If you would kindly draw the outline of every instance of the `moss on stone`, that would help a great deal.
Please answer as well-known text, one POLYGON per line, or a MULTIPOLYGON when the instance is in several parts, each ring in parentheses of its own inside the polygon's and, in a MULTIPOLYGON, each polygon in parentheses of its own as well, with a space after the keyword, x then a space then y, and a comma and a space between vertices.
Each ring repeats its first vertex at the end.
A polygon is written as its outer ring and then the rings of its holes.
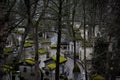
MULTIPOLYGON (((88 47, 93 47, 93 44, 87 41, 85 41, 85 46, 88 47)), ((84 47, 84 41, 82 44, 82 47, 84 47)))
POLYGON ((51 45, 50 48, 52 49, 56 49, 57 47, 57 45, 51 45))
POLYGON ((29 44, 29 42, 25 42, 24 44, 24 48, 32 47, 34 45, 30 42, 29 44))
POLYGON ((42 39, 41 44, 50 44, 51 42, 52 41, 45 39, 47 40, 43 40, 42 39))
MULTIPOLYGON (((24 64, 25 62, 26 65, 33 66, 35 63, 35 59, 33 58, 29 59, 26 59, 22 61, 19 62, 19 64, 24 64)), ((41 62, 39 61, 38 61, 39 63, 41 62)))
POLYGON ((48 53, 48 51, 44 49, 40 49, 38 50, 39 54, 44 54, 48 53))
POLYGON ((32 40, 28 40, 24 43, 27 43, 34 44, 34 41, 32 40))
MULTIPOLYGON (((67 61, 67 58, 66 58, 62 56, 60 56, 60 62, 58 63, 63 63, 67 61)), ((56 60, 56 56, 53 56, 52 58, 55 62, 56 60)))
POLYGON ((48 64, 47 67, 52 70, 56 68, 56 64, 54 63, 50 64, 48 64))
MULTIPOLYGON (((47 67, 52 70, 56 68, 56 63, 51 63, 52 64, 48 64, 47 67)), ((61 56, 60 57, 60 64, 61 64, 67 61, 67 59, 65 57, 61 56)), ((53 56, 52 59, 56 62, 56 56, 53 56)))
POLYGON ((25 59, 25 62, 31 65, 34 65, 35 63, 35 62, 34 58, 30 59, 25 59))

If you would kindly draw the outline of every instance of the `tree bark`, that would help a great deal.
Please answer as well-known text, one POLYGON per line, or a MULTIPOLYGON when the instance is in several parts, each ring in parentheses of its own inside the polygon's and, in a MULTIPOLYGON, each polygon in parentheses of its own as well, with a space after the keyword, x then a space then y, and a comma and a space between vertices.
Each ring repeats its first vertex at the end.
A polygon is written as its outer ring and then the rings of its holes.
MULTIPOLYGON (((36 23, 35 22, 35 26, 34 24, 32 25, 34 28, 34 37, 35 51, 35 80, 40 80, 41 78, 41 73, 39 69, 39 61, 37 60, 39 60, 38 47, 39 49, 38 44, 39 44, 38 41, 38 28, 40 21, 41 23, 42 18, 45 14, 46 8, 47 10, 49 0, 45 0, 43 1, 44 3, 44 7, 41 14, 40 15, 36 23)), ((36 5, 38 1, 39 0, 36 0, 36 5)))
POLYGON ((37 25, 34 29, 34 36, 35 48, 35 80, 39 80, 39 75, 40 77, 39 73, 40 69, 39 71, 39 65, 38 58, 39 60, 38 49, 38 27, 37 25))
POLYGON ((83 17, 84 21, 84 60, 85 72, 85 80, 88 80, 87 71, 87 67, 86 54, 86 44, 85 46, 86 38, 86 10, 85 12, 86 8, 85 10, 86 6, 86 0, 83 0, 83 15, 84 19, 83 17))
POLYGON ((59 80, 59 66, 60 58, 59 60, 60 56, 60 50, 61 38, 61 34, 62 20, 62 0, 59 0, 59 7, 58 20, 58 31, 57 35, 58 33, 57 42, 57 46, 56 59, 56 65, 55 76, 55 80, 59 80))
POLYGON ((74 23, 76 10, 77 5, 77 1, 75 0, 73 0, 74 5, 73 3, 72 17, 72 22, 71 26, 72 30, 73 41, 74 47, 74 66, 76 62, 76 35, 74 29, 74 23))
POLYGON ((22 36, 22 40, 20 46, 19 53, 17 57, 19 58, 17 58, 18 60, 18 61, 22 58, 24 45, 25 41, 25 39, 27 36, 29 32, 31 24, 31 17, 30 12, 31 14, 30 7, 31 9, 30 5, 30 1, 28 0, 24 0, 26 8, 27 8, 27 27, 25 27, 25 31, 23 35, 22 36))

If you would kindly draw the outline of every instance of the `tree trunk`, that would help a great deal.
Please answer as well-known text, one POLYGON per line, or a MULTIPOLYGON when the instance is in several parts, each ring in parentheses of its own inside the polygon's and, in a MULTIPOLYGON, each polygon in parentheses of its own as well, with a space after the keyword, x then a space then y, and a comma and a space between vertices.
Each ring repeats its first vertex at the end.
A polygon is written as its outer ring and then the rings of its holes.
POLYGON ((88 80, 87 73, 87 67, 86 54, 86 44, 85 46, 86 38, 86 10, 85 12, 86 8, 85 10, 86 6, 86 0, 83 0, 83 11, 84 23, 84 60, 85 72, 85 80, 88 80))
POLYGON ((39 72, 40 70, 39 69, 39 65, 38 58, 39 60, 38 49, 38 27, 37 25, 34 29, 34 36, 35 48, 35 80, 39 80, 40 79, 39 76, 40 76, 39 72))
POLYGON ((27 8, 27 17, 28 15, 27 20, 27 26, 25 27, 25 31, 22 37, 22 41, 19 43, 21 43, 20 46, 19 53, 17 57, 19 57, 16 59, 20 60, 22 58, 24 45, 25 41, 25 39, 27 36, 29 32, 31 24, 30 19, 31 21, 31 17, 30 12, 31 14, 30 7, 31 9, 30 5, 30 1, 28 0, 24 0, 26 8, 27 8))
POLYGON ((76 62, 76 35, 74 29, 74 23, 76 10, 77 4, 77 0, 73 0, 74 6, 73 4, 72 17, 72 22, 71 26, 72 30, 73 41, 74 47, 74 66, 76 62))
POLYGON ((60 50, 61 38, 61 34, 62 20, 62 15, 61 17, 62 13, 62 0, 59 0, 59 7, 58 20, 58 33, 57 42, 57 46, 56 59, 56 65, 55 76, 55 80, 59 80, 59 65, 60 59, 59 61, 60 55, 60 50))

